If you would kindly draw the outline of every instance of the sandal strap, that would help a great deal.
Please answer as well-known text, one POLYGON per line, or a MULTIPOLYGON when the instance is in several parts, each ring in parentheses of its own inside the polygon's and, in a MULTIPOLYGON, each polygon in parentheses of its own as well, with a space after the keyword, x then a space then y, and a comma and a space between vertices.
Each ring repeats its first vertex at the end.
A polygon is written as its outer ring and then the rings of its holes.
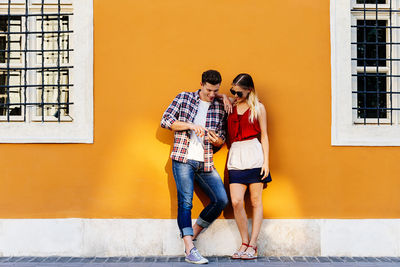
POLYGON ((249 244, 247 244, 243 242, 242 243, 241 245, 243 245, 247 247, 249 247, 249 244))
POLYGON ((257 246, 248 245, 248 247, 250 247, 254 249, 255 253, 257 252, 257 246))
POLYGON ((245 251, 243 254, 243 255, 247 255, 249 257, 254 257, 254 254, 256 253, 253 253, 245 251))

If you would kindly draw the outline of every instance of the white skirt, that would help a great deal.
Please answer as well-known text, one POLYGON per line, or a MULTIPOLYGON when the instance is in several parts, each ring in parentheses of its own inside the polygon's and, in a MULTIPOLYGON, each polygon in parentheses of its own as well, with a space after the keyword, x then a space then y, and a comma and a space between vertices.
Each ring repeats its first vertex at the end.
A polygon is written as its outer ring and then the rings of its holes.
POLYGON ((239 141, 232 143, 228 156, 228 161, 227 166, 228 170, 241 170, 257 168, 261 168, 263 164, 264 160, 262 145, 257 138, 252 139, 243 141, 239 141))

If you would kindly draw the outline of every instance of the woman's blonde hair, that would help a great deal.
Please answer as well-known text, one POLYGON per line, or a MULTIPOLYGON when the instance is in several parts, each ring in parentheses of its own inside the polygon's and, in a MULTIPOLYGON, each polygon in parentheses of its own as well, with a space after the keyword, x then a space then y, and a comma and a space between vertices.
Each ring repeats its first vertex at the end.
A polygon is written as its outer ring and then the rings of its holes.
POLYGON ((246 100, 250 108, 250 117, 249 119, 252 124, 256 118, 257 120, 260 114, 260 104, 259 100, 255 91, 254 85, 252 77, 248 74, 244 73, 240 73, 242 74, 237 75, 234 80, 233 79, 232 85, 241 87, 242 89, 250 91, 248 95, 247 96, 247 100, 246 100))

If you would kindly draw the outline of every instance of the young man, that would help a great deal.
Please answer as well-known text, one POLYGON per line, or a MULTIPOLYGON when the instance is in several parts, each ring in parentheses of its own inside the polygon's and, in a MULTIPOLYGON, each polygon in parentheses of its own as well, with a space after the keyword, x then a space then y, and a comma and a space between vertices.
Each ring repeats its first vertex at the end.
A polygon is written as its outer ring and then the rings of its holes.
POLYGON ((228 203, 227 195, 222 180, 214 167, 213 158, 213 152, 218 150, 225 143, 225 114, 223 104, 216 99, 216 95, 219 89, 221 81, 221 76, 219 72, 214 70, 208 70, 202 74, 201 89, 195 92, 184 92, 177 95, 163 115, 161 122, 162 127, 174 131, 174 146, 171 154, 173 173, 177 188, 178 202, 178 224, 185 246, 186 262, 201 264, 209 262, 198 251, 194 246, 193 241, 202 230, 207 227, 217 218, 228 203), (191 216, 194 182, 195 180, 210 199, 210 204, 203 209, 193 227, 191 221, 191 216))

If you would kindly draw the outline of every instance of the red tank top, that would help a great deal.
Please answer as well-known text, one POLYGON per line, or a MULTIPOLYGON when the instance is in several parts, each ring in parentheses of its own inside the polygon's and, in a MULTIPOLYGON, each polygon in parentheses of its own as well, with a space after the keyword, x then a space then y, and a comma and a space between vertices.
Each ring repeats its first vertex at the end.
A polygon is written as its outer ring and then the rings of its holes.
POLYGON ((252 124, 249 119, 250 117, 250 108, 246 110, 246 112, 241 115, 237 115, 237 107, 233 107, 233 112, 229 115, 227 120, 228 134, 228 138, 230 145, 234 142, 252 139, 257 137, 261 131, 259 123, 257 119, 254 119, 254 121, 252 124))

